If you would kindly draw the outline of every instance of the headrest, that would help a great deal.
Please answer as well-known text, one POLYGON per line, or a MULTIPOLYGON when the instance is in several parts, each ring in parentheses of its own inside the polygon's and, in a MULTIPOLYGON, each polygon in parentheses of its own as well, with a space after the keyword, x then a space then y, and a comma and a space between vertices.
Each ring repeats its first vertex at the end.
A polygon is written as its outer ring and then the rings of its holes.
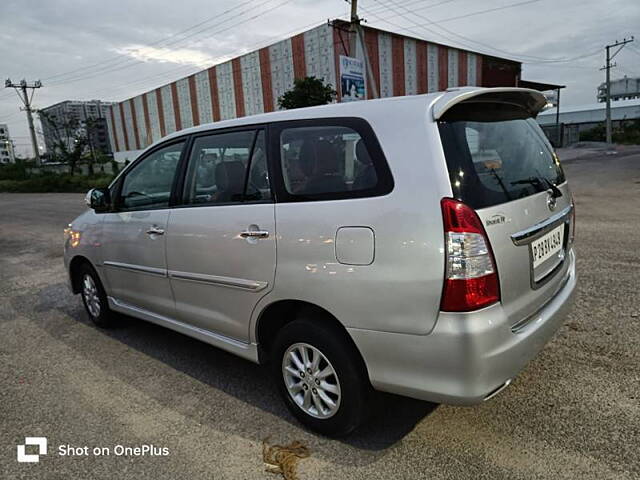
POLYGON ((372 161, 367 149, 364 143, 363 139, 359 139, 356 144, 355 151, 356 149, 356 157, 359 162, 364 165, 371 165, 372 161))
POLYGON ((316 155, 315 142, 312 140, 305 140, 301 147, 298 157, 297 163, 299 168, 305 176, 309 177, 313 175, 316 167, 317 156, 316 155))
POLYGON ((317 165, 315 173, 318 175, 333 174, 339 173, 340 168, 338 155, 335 147, 330 143, 326 141, 320 141, 316 143, 317 165))

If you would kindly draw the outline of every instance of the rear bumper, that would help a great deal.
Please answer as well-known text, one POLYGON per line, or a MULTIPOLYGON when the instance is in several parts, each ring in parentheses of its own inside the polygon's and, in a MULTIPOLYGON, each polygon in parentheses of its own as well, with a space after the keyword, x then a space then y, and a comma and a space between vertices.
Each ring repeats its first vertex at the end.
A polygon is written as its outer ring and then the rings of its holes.
POLYGON ((466 405, 479 403, 492 396, 510 381, 544 346, 562 324, 571 306, 576 286, 575 256, 572 250, 569 255, 570 264, 564 284, 551 301, 547 303, 514 333, 509 319, 499 304, 471 314, 441 313, 433 331, 427 335, 411 335, 356 329, 348 329, 365 360, 372 385, 379 390, 439 403, 466 405))

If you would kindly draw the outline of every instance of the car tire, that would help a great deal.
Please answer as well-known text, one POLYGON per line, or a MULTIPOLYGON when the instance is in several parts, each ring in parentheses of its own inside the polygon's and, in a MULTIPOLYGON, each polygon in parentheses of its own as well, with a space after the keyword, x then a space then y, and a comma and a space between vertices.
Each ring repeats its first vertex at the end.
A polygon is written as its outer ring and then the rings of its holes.
POLYGON ((96 326, 103 328, 108 328, 114 326, 114 314, 109 308, 106 294, 99 278, 94 269, 90 265, 86 264, 79 269, 79 280, 78 278, 80 292, 85 309, 89 317, 96 326))
POLYGON ((322 318, 302 318, 285 325, 278 334, 272 350, 271 363, 272 374, 284 401, 291 413, 303 424, 315 432, 332 437, 344 436, 352 432, 364 422, 369 414, 369 400, 372 390, 363 361, 353 345, 342 330, 324 322, 322 318))

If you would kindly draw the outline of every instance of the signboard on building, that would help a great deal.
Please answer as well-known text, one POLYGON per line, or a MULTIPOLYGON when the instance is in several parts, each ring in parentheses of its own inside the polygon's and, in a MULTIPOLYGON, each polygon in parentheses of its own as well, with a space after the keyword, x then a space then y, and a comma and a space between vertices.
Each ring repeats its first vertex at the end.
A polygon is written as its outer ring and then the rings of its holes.
POLYGON ((366 99, 366 86, 363 60, 340 55, 340 78, 341 100, 343 102, 362 100, 366 99))

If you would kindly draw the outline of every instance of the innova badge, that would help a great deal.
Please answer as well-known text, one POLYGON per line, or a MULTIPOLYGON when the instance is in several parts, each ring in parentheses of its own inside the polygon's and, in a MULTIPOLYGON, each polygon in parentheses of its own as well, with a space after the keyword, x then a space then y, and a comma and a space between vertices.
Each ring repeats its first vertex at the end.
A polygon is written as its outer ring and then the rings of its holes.
POLYGON ((500 213, 496 213, 498 214, 493 215, 485 220, 485 225, 488 226, 498 225, 503 224, 508 222, 507 218, 504 214, 500 213))

